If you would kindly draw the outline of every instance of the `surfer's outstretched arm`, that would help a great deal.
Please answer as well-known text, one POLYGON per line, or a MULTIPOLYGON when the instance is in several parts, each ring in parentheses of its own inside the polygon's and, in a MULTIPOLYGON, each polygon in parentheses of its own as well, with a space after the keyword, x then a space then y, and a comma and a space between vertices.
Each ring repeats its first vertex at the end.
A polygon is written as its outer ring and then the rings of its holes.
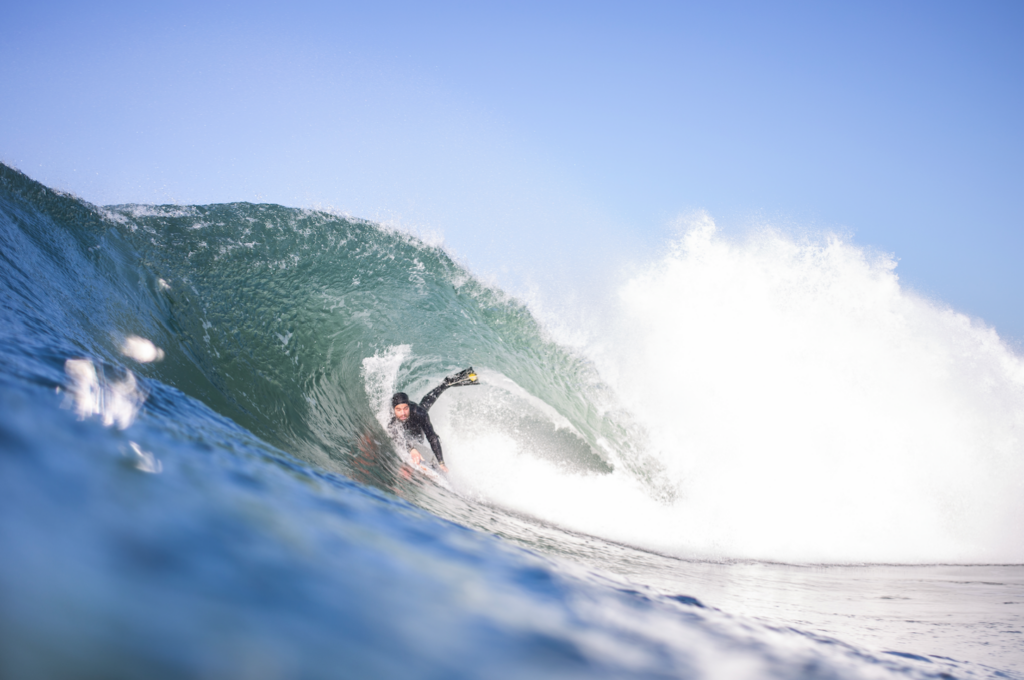
POLYGON ((472 385, 479 385, 478 377, 471 367, 454 375, 447 377, 440 385, 429 392, 421 399, 420 405, 424 410, 428 410, 442 393, 450 387, 472 385))

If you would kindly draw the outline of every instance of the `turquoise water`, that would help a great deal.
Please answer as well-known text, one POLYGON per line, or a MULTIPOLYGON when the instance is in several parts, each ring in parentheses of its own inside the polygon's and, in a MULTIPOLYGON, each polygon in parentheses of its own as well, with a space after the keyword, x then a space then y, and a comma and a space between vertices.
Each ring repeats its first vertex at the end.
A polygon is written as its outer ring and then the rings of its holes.
MULTIPOLYGON (((700 426, 658 428, 629 362, 646 360, 670 305, 640 319, 654 328, 622 354, 611 331, 604 349, 563 343, 522 302, 482 282, 436 247, 379 225, 321 212, 262 205, 95 207, 0 165, 0 400, 0 672, 5 677, 424 677, 694 677, 729 678, 1024 677, 1024 572, 1013 537, 1020 514, 998 475, 1021 464, 1012 418, 990 428, 989 491, 958 498, 965 511, 937 529, 911 512, 898 518, 918 540, 863 540, 855 526, 837 539, 796 530, 763 544, 746 538, 725 510, 712 514, 685 482, 701 472, 692 458, 673 457, 666 439, 700 450, 700 426), (400 388, 417 398, 450 372, 473 365, 484 386, 446 392, 432 412, 452 470, 448 478, 415 470, 393 449, 384 432, 390 394, 400 388)), ((926 487, 942 497, 944 479, 960 468, 936 464, 926 487)), ((651 372, 661 382, 681 365, 673 361, 651 372)), ((923 491, 904 485, 904 500, 916 502, 923 491)), ((641 277, 630 290, 650 301, 641 277)), ((898 458, 886 474, 900 480, 898 458)), ((764 503, 763 517, 785 503, 764 503)))

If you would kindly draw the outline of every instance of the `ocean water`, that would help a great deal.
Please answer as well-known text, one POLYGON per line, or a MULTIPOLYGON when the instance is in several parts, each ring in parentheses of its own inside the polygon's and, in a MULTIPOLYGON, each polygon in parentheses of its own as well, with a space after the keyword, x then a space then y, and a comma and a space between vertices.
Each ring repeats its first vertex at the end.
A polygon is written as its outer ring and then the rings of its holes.
POLYGON ((0 678, 1024 678, 1024 360, 984 324, 900 288, 892 260, 831 237, 799 239, 767 229, 741 240, 724 239, 706 216, 696 216, 666 248, 634 271, 612 297, 584 313, 581 328, 547 317, 473 275, 436 246, 356 218, 271 205, 93 206, 0 165, 0 678), (444 376, 472 364, 483 385, 447 391, 431 412, 452 473, 416 469, 386 439, 389 396, 400 388, 417 399, 444 376))

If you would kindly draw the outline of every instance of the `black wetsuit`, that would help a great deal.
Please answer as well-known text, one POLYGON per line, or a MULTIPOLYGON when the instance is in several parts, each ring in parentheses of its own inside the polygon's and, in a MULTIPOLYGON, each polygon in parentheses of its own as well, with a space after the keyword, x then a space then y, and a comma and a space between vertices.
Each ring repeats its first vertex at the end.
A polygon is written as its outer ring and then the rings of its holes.
POLYGON ((409 401, 410 415, 406 421, 400 421, 393 416, 388 426, 388 431, 393 440, 403 442, 409 452, 416 447, 416 442, 424 436, 429 443, 435 457, 439 463, 443 464, 443 455, 440 441, 432 426, 427 410, 432 406, 441 393, 448 388, 449 384, 442 384, 424 396, 420 404, 409 401))

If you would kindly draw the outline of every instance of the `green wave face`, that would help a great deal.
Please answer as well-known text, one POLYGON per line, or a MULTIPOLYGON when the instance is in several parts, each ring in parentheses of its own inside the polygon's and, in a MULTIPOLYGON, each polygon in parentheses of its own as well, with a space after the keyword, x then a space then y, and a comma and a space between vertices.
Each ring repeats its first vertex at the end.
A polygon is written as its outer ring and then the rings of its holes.
POLYGON ((387 441, 382 428, 392 391, 405 390, 416 400, 446 374, 474 365, 484 386, 451 390, 441 400, 452 405, 451 424, 458 428, 489 427, 507 432, 535 455, 581 472, 606 473, 623 463, 653 484, 657 478, 638 464, 641 434, 611 402, 589 363, 548 340, 525 306, 473 278, 440 248, 376 225, 323 212, 238 203, 195 207, 116 206, 103 210, 111 238, 124 240, 139 256, 164 337, 150 339, 169 350, 168 359, 154 367, 160 379, 198 398, 271 443, 306 460, 387 487, 396 469, 394 456, 377 454, 387 441))

